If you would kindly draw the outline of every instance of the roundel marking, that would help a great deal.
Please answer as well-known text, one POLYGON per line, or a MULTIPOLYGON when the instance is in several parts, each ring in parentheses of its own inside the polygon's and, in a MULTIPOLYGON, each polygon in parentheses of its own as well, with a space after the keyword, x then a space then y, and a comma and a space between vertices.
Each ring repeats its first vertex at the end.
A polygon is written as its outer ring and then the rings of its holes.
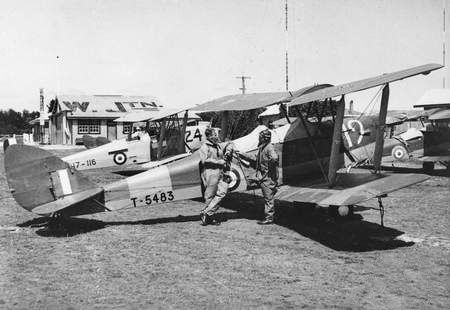
POLYGON ((231 181, 228 186, 230 192, 238 188, 240 184, 240 175, 238 171, 236 169, 232 168, 229 173, 230 178, 231 176, 231 181))
POLYGON ((405 155, 404 154, 403 150, 399 149, 397 149, 395 153, 395 157, 397 158, 401 158, 405 155))
POLYGON ((407 159, 408 154, 406 149, 402 146, 400 145, 396 145, 392 150, 392 156, 397 160, 401 161, 407 159))
POLYGON ((121 152, 117 152, 119 153, 115 153, 113 157, 113 161, 118 165, 122 165, 127 161, 127 157, 125 153, 121 152))

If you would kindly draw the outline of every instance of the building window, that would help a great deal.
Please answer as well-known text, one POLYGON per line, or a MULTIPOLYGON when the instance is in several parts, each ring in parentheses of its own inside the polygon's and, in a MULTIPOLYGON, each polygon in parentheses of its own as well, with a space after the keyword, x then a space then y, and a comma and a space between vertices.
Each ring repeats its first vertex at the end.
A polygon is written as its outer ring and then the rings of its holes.
POLYGON ((78 122, 78 134, 100 134, 100 120, 79 119, 78 122))
POLYGON ((132 124, 133 123, 123 123, 123 134, 129 134, 131 132, 132 124))
POLYGON ((88 134, 89 132, 89 120, 78 120, 78 134, 88 134))
POLYGON ((89 128, 90 133, 93 134, 100 134, 100 120, 91 120, 89 128))

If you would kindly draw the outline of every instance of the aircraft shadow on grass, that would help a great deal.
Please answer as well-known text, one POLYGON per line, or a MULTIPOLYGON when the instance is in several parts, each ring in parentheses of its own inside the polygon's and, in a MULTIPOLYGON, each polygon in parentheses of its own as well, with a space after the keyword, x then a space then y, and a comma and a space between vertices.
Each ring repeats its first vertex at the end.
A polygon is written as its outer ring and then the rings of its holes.
MULTIPOLYGON (((393 249, 406 246, 412 246, 415 242, 406 242, 395 238, 405 233, 396 229, 382 226, 376 223, 364 221, 359 213, 348 218, 338 217, 332 217, 328 214, 327 209, 316 209, 311 206, 302 205, 296 206, 291 203, 287 203, 282 201, 277 201, 276 208, 276 224, 294 231, 305 237, 320 243, 325 246, 337 251, 362 252, 368 251, 393 249)), ((238 199, 232 199, 240 202, 240 206, 236 206, 231 199, 227 200, 223 203, 223 207, 228 209, 235 210, 237 218, 257 219, 261 218, 263 214, 263 200, 260 196, 256 198, 252 195, 240 193, 238 199), (254 201, 254 206, 248 207, 254 201)), ((355 208, 355 211, 363 211, 369 209, 360 206, 355 208)))
MULTIPOLYGON (((355 214, 350 218, 330 217, 327 212, 306 206, 295 207, 291 204, 277 201, 276 208, 276 224, 294 231, 305 237, 320 243, 336 251, 361 252, 379 250, 387 250, 412 245, 415 243, 395 239, 404 233, 394 228, 385 227, 373 222, 364 221, 361 215, 355 214)), ((20 227, 40 227, 35 233, 44 237, 69 237, 98 230, 110 226, 133 225, 153 225, 169 223, 199 222, 199 215, 179 216, 156 218, 134 221, 114 221, 110 222, 92 219, 74 217, 65 219, 61 222, 61 226, 48 226, 48 218, 36 218, 18 225, 20 227)), ((263 198, 245 193, 236 193, 226 199, 222 203, 223 208, 233 211, 222 211, 217 214, 219 220, 223 222, 236 219, 259 220, 263 215, 263 198)), ((365 207, 359 207, 354 211, 363 211, 365 207)), ((200 225, 198 229, 203 229, 200 225)))

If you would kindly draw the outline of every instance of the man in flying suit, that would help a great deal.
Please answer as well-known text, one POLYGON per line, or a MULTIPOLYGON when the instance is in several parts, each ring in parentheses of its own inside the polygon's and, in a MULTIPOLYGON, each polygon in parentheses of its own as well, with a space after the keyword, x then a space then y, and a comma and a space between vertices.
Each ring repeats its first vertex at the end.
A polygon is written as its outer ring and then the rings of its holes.
POLYGON ((206 140, 199 149, 200 161, 201 176, 204 188, 205 207, 200 214, 201 221, 203 226, 211 224, 218 225, 219 223, 213 216, 218 207, 218 204, 222 198, 227 194, 228 184, 224 178, 224 168, 226 164, 223 151, 219 144, 219 139, 216 131, 211 128, 207 128, 205 131, 206 140))
POLYGON ((255 166, 256 172, 254 182, 261 188, 265 203, 265 219, 261 221, 258 221, 258 224, 263 225, 273 224, 275 211, 274 206, 274 197, 277 191, 278 179, 278 154, 275 152, 273 144, 271 142, 271 134, 270 130, 266 129, 260 132, 259 137, 258 151, 256 155, 249 157, 246 155, 240 154, 240 156, 255 162, 255 166))

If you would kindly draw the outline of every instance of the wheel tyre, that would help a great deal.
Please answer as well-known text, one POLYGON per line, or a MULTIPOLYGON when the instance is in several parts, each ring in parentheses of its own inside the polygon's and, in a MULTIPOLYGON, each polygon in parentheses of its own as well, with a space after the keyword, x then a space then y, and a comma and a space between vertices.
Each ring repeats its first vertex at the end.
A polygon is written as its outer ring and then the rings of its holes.
POLYGON ((392 150, 391 154, 394 159, 400 161, 404 161, 408 159, 409 158, 407 149, 404 146, 400 145, 396 145, 392 150))
POLYGON ((434 169, 434 162, 424 162, 423 165, 423 169, 425 173, 431 173, 434 169))

